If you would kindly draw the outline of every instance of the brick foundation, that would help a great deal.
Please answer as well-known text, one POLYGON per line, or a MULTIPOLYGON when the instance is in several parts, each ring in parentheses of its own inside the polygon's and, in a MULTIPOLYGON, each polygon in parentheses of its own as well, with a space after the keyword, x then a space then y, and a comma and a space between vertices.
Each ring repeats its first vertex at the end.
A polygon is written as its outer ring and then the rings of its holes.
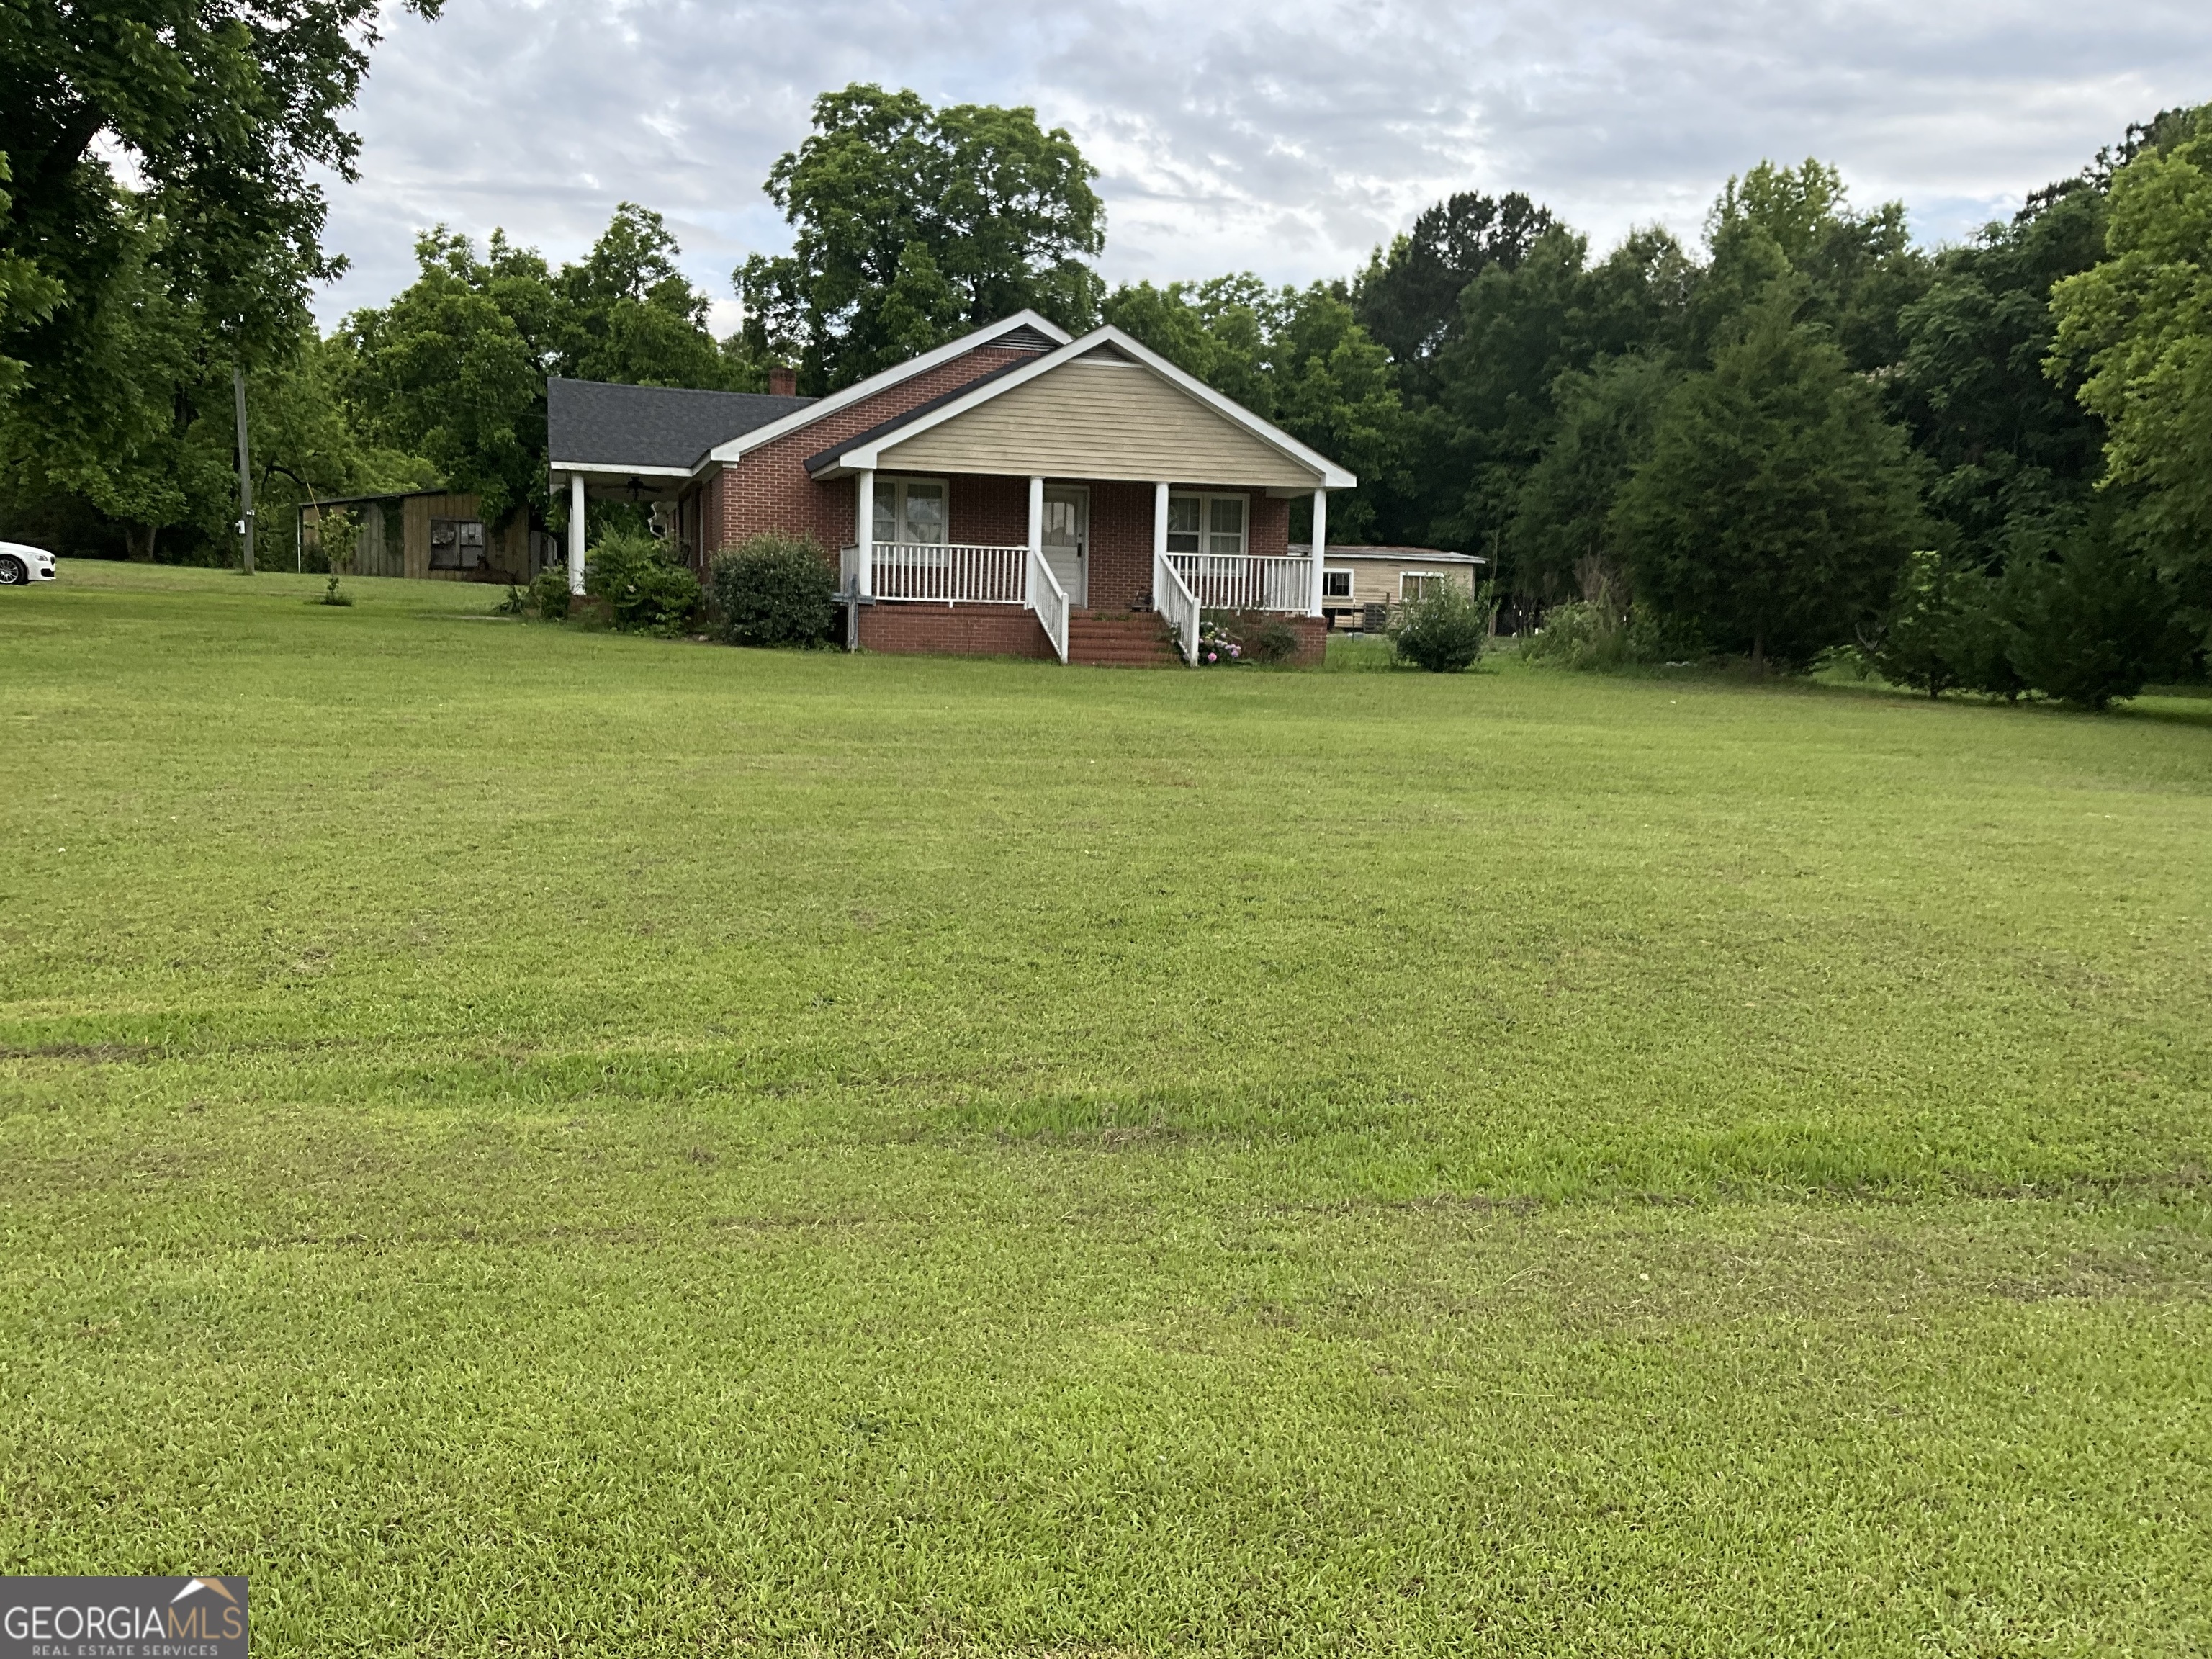
POLYGON ((1218 613, 1208 611, 1206 617, 1222 616, 1231 635, 1242 640, 1270 623, 1280 623, 1289 627, 1298 636, 1298 647, 1285 661, 1285 666, 1318 667, 1325 659, 1329 625, 1326 617, 1287 616, 1262 612, 1218 613))
MULTIPOLYGON (((1048 637, 1033 613, 1012 605, 882 603, 860 608, 860 642, 863 649, 896 654, 1000 655, 1051 660, 1056 656, 1048 637)), ((1248 635, 1271 623, 1279 623, 1293 630, 1299 642, 1285 665, 1308 668, 1319 666, 1324 659, 1328 630, 1326 618, 1245 611, 1224 617, 1233 634, 1248 635)), ((1143 617, 1128 617, 1108 625, 1133 629, 1147 619, 1158 627, 1157 619, 1147 613, 1143 617)), ((1162 646, 1164 662, 1176 662, 1170 648, 1162 646)))
POLYGON ((1018 606, 990 605, 943 605, 884 603, 860 608, 860 642, 863 649, 890 653, 915 654, 998 655, 1055 659, 1056 653, 1035 614, 1018 606))

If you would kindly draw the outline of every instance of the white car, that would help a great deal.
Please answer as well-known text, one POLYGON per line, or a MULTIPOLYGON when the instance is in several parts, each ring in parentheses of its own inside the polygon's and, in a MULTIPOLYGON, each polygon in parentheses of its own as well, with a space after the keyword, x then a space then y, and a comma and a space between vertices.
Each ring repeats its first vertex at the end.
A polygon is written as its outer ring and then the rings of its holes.
POLYGON ((27 544, 0 541, 0 586, 20 586, 36 580, 52 580, 56 577, 55 557, 51 552, 27 544))

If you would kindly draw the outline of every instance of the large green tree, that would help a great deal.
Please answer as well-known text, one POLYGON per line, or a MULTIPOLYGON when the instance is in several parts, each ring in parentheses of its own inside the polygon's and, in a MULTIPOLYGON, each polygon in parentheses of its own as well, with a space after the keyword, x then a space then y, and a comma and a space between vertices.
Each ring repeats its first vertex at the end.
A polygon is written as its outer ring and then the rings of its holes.
MULTIPOLYGON (((310 337, 306 294, 341 266, 319 246, 326 206, 321 177, 352 178, 356 141, 343 122, 364 76, 381 10, 373 0, 295 0, 275 9, 226 0, 120 0, 93 6, 54 0, 9 0, 0 17, 0 489, 11 501, 64 493, 122 522, 134 550, 150 554, 163 530, 189 526, 204 541, 223 542, 232 510, 224 479, 234 367, 283 372, 310 337)), ((404 0, 406 10, 434 16, 440 0, 404 0)))
POLYGON ((421 454, 435 467, 448 489, 478 494, 484 518, 495 524, 545 495, 545 375, 557 359, 562 309, 544 259, 533 250, 515 248, 495 231, 482 259, 467 238, 440 228, 417 240, 417 280, 385 307, 354 313, 341 332, 349 357, 344 380, 345 394, 360 425, 380 443, 421 454))
POLYGON ((2212 622, 2212 109, 2168 118, 2169 141, 2153 143, 2120 168, 2112 180, 2104 261, 2060 281, 2051 291, 2057 334, 2050 366, 2054 377, 2080 376, 2080 401, 2106 423, 2108 487, 2131 493, 2129 528, 2203 622, 2212 622))
POLYGON ((1917 463, 1902 428, 1885 420, 1876 388, 1856 373, 1824 325, 1802 318, 1808 300, 1799 278, 1777 280, 1715 353, 1712 368, 1689 375, 1668 397, 1657 418, 1650 454, 1623 491, 1614 511, 1614 532, 1628 560, 1638 602, 1697 628, 1718 648, 1748 652, 1754 660, 1801 665, 1826 647, 1845 643, 1886 609, 1905 557, 1923 535, 1917 463))
POLYGON ((235 477, 222 453, 192 440, 208 410, 233 409, 229 354, 220 349, 195 307, 175 294, 155 256, 172 232, 164 221, 142 216, 113 246, 114 262, 103 275, 102 304, 86 308, 50 342, 24 392, 0 412, 0 466, 9 494, 21 498, 56 491, 77 497, 122 526, 132 556, 151 558, 162 532, 190 526, 197 534, 217 534, 232 511, 235 477), (57 381, 67 383, 70 395, 56 395, 57 381))
POLYGON ((694 288, 678 265, 680 247, 659 213, 623 202, 586 259, 562 267, 552 283, 559 309, 556 372, 575 378, 643 385, 714 388, 742 375, 710 332, 708 296, 694 288))
POLYGON ((1560 413, 1557 429, 1517 490, 1506 547, 1522 592, 1551 600, 1581 590, 1587 598, 1601 586, 1611 591, 1626 568, 1612 508, 1636 468, 1649 453, 1658 412, 1681 372, 1666 356, 1638 352, 1601 360, 1592 371, 1568 371, 1553 389, 1560 413))
POLYGON ((1364 330, 1387 349, 1415 395, 1427 396, 1431 367, 1460 316, 1459 296, 1486 270, 1516 268, 1554 222, 1550 211, 1517 191, 1496 198, 1475 192, 1458 192, 1420 212, 1410 231, 1376 252, 1351 289, 1355 313, 1364 330))
POLYGON ((486 520, 497 523, 519 510, 546 514, 546 380, 553 374, 638 384, 717 388, 745 383, 750 369, 720 348, 707 327, 708 303, 676 266, 679 248, 659 215, 625 202, 585 259, 555 270, 537 250, 517 247, 495 231, 482 258, 468 238, 441 227, 417 240, 418 277, 386 307, 356 312, 343 328, 344 393, 366 442, 384 451, 423 458, 451 489, 478 494, 486 520))
POLYGON ((1999 568, 2018 531, 2078 505, 2102 472, 2103 424, 2075 399, 2073 386, 2050 378, 2044 369, 2055 340, 2050 297, 2054 283, 2095 264, 2103 250, 2105 198, 2091 180, 2076 179, 2038 192, 2009 223, 1988 227, 1970 243, 1941 254, 1933 282, 1899 316, 1904 352, 1891 386, 1894 401, 1932 466, 1929 504, 1947 526, 1957 554, 1986 570, 1999 568))
MULTIPOLYGON (((70 368, 85 392, 49 406, 32 397, 0 410, 0 497, 12 522, 70 524, 72 546, 107 541, 67 505, 76 501, 112 526, 130 557, 222 562, 232 556, 237 498, 232 356, 190 307, 179 301, 144 250, 158 246, 167 228, 156 221, 122 245, 120 263, 108 273, 109 299, 71 338, 70 368)), ((427 481, 430 472, 412 457, 380 453, 362 441, 336 394, 329 346, 306 331, 248 372, 246 385, 258 517, 265 529, 281 532, 297 501, 427 481)))
MULTIPOLYGON (((1517 266, 1492 265, 1462 292, 1459 319, 1437 356, 1432 398, 1416 405, 1410 470, 1416 482, 1399 522, 1386 528, 1390 538, 1439 544, 1504 557, 1522 485, 1558 429, 1561 377, 1589 370, 1605 359, 1633 352, 1667 353, 1682 332, 1684 308, 1696 288, 1697 272, 1674 238, 1660 229, 1635 232, 1595 265, 1589 263, 1586 239, 1557 226, 1543 234, 1517 266)), ((1503 568, 1517 589, 1535 591, 1508 562, 1503 568)))
POLYGON ((1838 169, 1810 158, 1794 168, 1764 161, 1727 183, 1707 217, 1710 271, 1691 310, 1693 349, 1704 354, 1733 333, 1735 319, 1758 303, 1775 276, 1792 271, 1802 281, 1804 315, 1825 325, 1854 370, 1887 372, 1904 354, 1899 313, 1924 290, 1932 275, 1929 258, 1911 243, 1902 203, 1890 202, 1861 213, 1852 209, 1838 169))
POLYGON ((816 100, 811 136, 775 163, 764 188, 796 233, 790 255, 751 257, 734 275, 747 310, 746 337, 755 356, 795 356, 803 390, 822 392, 848 384, 966 330, 1028 307, 1077 332, 1094 325, 1103 285, 1090 262, 1103 247, 1103 208, 1091 183, 1097 174, 1063 129, 1041 129, 1032 109, 967 105, 936 109, 913 93, 857 83, 816 100))
MULTIPOLYGON (((166 234, 143 251, 173 305, 188 309, 232 351, 253 358, 291 343, 309 283, 337 268, 319 245, 326 208, 319 173, 351 179, 358 141, 343 123, 364 76, 381 9, 376 0, 294 0, 276 9, 234 0, 106 0, 95 6, 57 0, 11 0, 0 13, 0 74, 6 117, 0 136, 9 179, 0 205, 0 273, 27 265, 46 304, 0 312, 0 353, 18 362, 49 409, 99 388, 64 383, 61 374, 85 360, 72 337, 96 326, 108 279, 143 222, 160 222, 166 234), (109 157, 128 157, 133 188, 121 192, 109 157)), ((404 0, 404 9, 434 16, 441 0, 404 0)))

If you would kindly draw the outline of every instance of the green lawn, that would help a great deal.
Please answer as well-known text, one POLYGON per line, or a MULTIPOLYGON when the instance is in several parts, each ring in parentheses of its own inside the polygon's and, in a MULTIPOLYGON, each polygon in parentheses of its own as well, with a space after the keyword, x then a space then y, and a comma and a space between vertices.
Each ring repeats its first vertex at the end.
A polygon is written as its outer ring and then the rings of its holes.
POLYGON ((0 1572, 250 1572, 262 1654, 2205 1653, 2212 1611, 2212 702, 2147 699, 2106 718, 1703 678, 1069 671, 1029 663, 750 653, 542 628, 491 617, 489 589, 360 580, 352 610, 309 606, 310 579, 67 564, 60 584, 0 599, 0 1572))

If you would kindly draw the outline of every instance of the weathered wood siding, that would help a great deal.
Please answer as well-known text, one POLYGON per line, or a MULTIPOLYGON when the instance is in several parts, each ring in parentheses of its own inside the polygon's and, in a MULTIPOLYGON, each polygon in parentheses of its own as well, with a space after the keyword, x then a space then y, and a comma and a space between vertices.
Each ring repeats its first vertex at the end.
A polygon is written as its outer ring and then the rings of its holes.
POLYGON ((411 495, 403 502, 404 575, 416 579, 473 580, 474 572, 441 569, 434 571, 429 568, 430 522, 433 518, 475 519, 479 515, 478 497, 473 494, 411 495))
POLYGON ((915 472, 1007 474, 1252 487, 1313 487, 1315 473, 1139 365, 1078 358, 884 452, 882 467, 915 472))

